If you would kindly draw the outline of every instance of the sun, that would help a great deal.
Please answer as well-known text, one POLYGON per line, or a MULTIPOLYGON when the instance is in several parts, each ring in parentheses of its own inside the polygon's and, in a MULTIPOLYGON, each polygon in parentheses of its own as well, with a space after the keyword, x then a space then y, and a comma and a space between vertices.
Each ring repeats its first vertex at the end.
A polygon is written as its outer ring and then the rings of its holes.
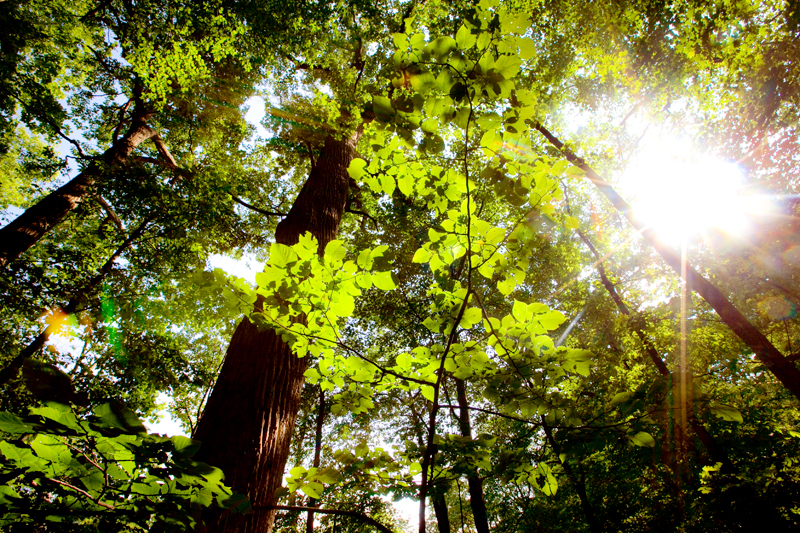
POLYGON ((668 244, 677 245, 697 236, 709 228, 715 228, 733 236, 744 236, 749 230, 751 225, 748 213, 764 210, 763 199, 746 193, 743 173, 737 164, 699 153, 686 143, 670 139, 659 138, 657 142, 649 144, 628 167, 620 179, 620 188, 623 195, 629 197, 635 214, 649 226, 654 228, 668 244))

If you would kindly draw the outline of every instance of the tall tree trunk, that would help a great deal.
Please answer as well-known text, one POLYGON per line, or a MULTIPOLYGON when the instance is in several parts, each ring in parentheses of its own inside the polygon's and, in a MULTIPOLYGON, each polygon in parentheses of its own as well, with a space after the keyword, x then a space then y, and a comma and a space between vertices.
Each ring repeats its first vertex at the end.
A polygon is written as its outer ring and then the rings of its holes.
POLYGON ((0 268, 6 267, 8 263, 14 260, 31 247, 51 229, 57 225, 74 209, 82 202, 89 192, 96 179, 109 169, 124 163, 138 145, 155 136, 156 132, 147 125, 146 120, 152 116, 151 112, 140 111, 135 112, 127 133, 110 147, 99 160, 91 162, 88 167, 74 178, 42 199, 0 230, 0 268))
MULTIPOLYGON (((237 492, 248 496, 256 511, 247 515, 211 511, 206 519, 212 532, 249 532, 268 533, 273 527, 275 509, 264 509, 276 504, 275 491, 280 487, 289 451, 290 439, 296 421, 308 358, 298 358, 272 329, 260 330, 246 317, 235 331, 219 376, 194 436, 202 442, 197 459, 221 468, 225 474, 226 483, 237 492)), ((337 234, 340 221, 346 205, 349 185, 347 168, 356 154, 355 146, 359 136, 358 132, 348 139, 338 140, 328 136, 321 154, 287 216, 276 228, 276 241, 286 245, 296 244, 303 233, 309 231, 319 240, 319 253, 337 234)))
MULTIPOLYGON (((468 485, 470 497, 470 504, 474 519, 476 529, 478 533, 489 533, 489 529, 488 518, 483 493, 482 481, 476 472, 468 478, 468 485)), ((454 377, 456 383, 459 408, 459 423, 462 436, 471 438, 472 436, 465 385, 464 381, 454 377)))
POLYGON ((577 156, 564 146, 562 142, 541 124, 536 124, 536 129, 545 136, 552 145, 563 153, 567 160, 583 170, 588 178, 619 212, 623 214, 633 226, 657 252, 668 265, 686 281, 688 288, 698 293, 717 313, 725 324, 750 348, 759 360, 796 398, 800 399, 800 370, 773 345, 719 290, 692 267, 682 263, 681 254, 662 243, 655 230, 644 223, 634 214, 630 205, 582 159, 577 156))

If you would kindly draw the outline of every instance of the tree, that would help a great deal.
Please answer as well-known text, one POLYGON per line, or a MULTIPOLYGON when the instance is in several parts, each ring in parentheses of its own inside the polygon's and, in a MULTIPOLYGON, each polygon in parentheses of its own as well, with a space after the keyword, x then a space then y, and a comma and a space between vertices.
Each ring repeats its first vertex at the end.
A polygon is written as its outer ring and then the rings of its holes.
MULTIPOLYGON (((152 238, 130 248, 131 265, 109 276, 104 293, 146 281, 159 297, 178 294, 176 310, 156 302, 127 306, 134 318, 104 319, 95 343, 109 345, 116 327, 135 348, 108 354, 149 354, 147 360, 171 369, 182 364, 172 350, 203 330, 220 345, 224 330, 192 312, 198 294, 224 294, 213 306, 227 324, 242 311, 249 317, 239 324, 196 434, 203 443, 198 456, 221 468, 236 491, 247 492, 254 507, 248 516, 210 510, 217 529, 270 528, 275 507, 303 509, 319 504, 331 521, 366 514, 384 523, 390 519, 375 494, 414 495, 420 502, 420 530, 426 529, 426 506, 433 505, 440 530, 474 528, 482 531, 736 528, 758 516, 778 529, 791 526, 798 474, 791 458, 796 452, 797 400, 749 357, 748 347, 699 299, 692 308, 681 283, 584 181, 617 169, 639 134, 609 134, 633 115, 660 121, 668 101, 687 98, 682 128, 714 123, 698 115, 734 113, 742 104, 719 97, 739 83, 757 118, 753 136, 793 109, 793 77, 783 64, 741 75, 741 65, 772 63, 768 42, 791 44, 790 11, 782 6, 608 5, 577 8, 565 3, 528 6, 485 1, 479 6, 386 6, 398 25, 387 29, 363 5, 342 5, 312 38, 274 47, 278 59, 263 62, 283 101, 272 113, 275 138, 245 154, 235 126, 205 132, 201 149, 218 171, 182 164, 178 179, 166 165, 140 167, 157 177, 144 188, 114 186, 110 212, 99 206, 69 216, 81 232, 59 243, 60 227, 23 256, 23 262, 50 255, 77 263, 66 267, 11 268, 16 294, 29 292, 51 272, 77 272, 90 281, 112 253, 83 256, 91 243, 119 244, 101 235, 123 205, 123 228, 157 215, 152 238), (236 232, 266 231, 283 215, 255 290, 215 272, 188 274, 190 263, 204 259, 203 249, 233 249, 259 240, 236 232), (324 391, 331 412, 322 424, 319 464, 302 451, 318 410, 301 406, 303 381, 324 391), (577 143, 560 144, 551 131, 569 131, 565 109, 591 111, 577 143), (288 475, 289 506, 276 505, 297 412, 302 416, 288 475), (164 259, 144 243, 182 250, 166 270, 154 272, 164 259), (299 188, 292 208, 275 207, 277 192, 288 194, 299 188), (261 164, 281 179, 243 179, 261 164), (195 213, 204 214, 184 236, 170 220, 192 220, 195 213), (778 106, 757 103, 750 95, 780 94, 778 106), (159 207, 149 210, 131 200, 147 192, 159 207), (734 40, 758 43, 755 63, 734 40), (187 175, 205 191, 195 203, 188 191, 187 175), (781 88, 771 93, 766 78, 781 74, 781 88), (186 321, 192 326, 178 336, 169 326, 186 321)), ((792 354, 795 326, 780 297, 792 298, 791 265, 750 266, 734 253, 697 242, 690 247, 696 266, 748 326, 772 347, 792 354)), ((162 385, 141 369, 121 373, 144 415, 162 385)), ((243 48, 274 30, 256 3, 231 8, 249 30, 243 48)), ((67 303, 77 291, 56 280, 47 291, 67 303)), ((198 393, 208 386, 209 364, 197 364, 198 393)), ((740 141, 715 139, 720 148, 741 157, 740 141)), ((83 317, 109 298, 87 295, 83 317)), ((763 235, 763 256, 786 244, 763 235)), ((15 393, 19 413, 32 402, 23 392, 15 393)), ((36 389, 35 381, 25 378, 10 387, 36 389)), ((78 385, 94 394, 87 371, 78 385)), ((787 376, 797 369, 779 352, 787 376)), ((19 332, 37 328, 30 314, 19 332)), ((200 393, 186 405, 203 404, 200 393)), ((33 334, 13 341, 25 346, 33 334)))

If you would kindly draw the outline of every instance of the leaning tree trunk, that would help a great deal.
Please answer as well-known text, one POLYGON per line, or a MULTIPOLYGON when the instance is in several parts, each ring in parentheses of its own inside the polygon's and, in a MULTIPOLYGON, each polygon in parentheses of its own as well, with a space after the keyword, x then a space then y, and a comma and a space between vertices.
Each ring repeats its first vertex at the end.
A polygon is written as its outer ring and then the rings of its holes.
MULTIPOLYGON (((284 469, 289 453, 291 435, 294 430, 308 358, 299 359, 272 329, 260 330, 246 317, 236 329, 229 347, 219 376, 194 436, 202 443, 197 459, 223 469, 226 482, 235 492, 247 495, 255 511, 246 515, 227 512, 210 511, 207 520, 210 532, 251 532, 266 533, 271 531, 274 520, 275 491, 281 486, 284 469)), ((348 196, 349 178, 346 170, 355 155, 356 133, 351 138, 340 141, 328 136, 321 154, 287 216, 276 228, 276 242, 288 245, 297 243, 300 235, 308 231, 317 238, 321 255, 327 243, 336 237, 348 196)))
POLYGON ((91 162, 88 167, 74 178, 42 199, 0 230, 0 269, 4 267, 30 248, 50 230, 57 225, 85 199, 95 181, 105 170, 123 163, 138 145, 154 136, 156 132, 147 125, 146 121, 153 114, 146 112, 135 113, 127 133, 110 147, 99 160, 91 162))
POLYGON ((582 159, 565 147, 563 143, 541 124, 536 124, 536 129, 545 136, 552 146, 561 151, 567 160, 583 170, 586 176, 623 216, 627 218, 632 225, 678 275, 684 278, 688 288, 696 292, 716 311, 720 318, 753 352, 758 359, 796 398, 800 400, 800 371, 791 360, 785 357, 716 287, 682 259, 681 254, 663 243, 658 237, 656 231, 635 215, 630 205, 582 159))

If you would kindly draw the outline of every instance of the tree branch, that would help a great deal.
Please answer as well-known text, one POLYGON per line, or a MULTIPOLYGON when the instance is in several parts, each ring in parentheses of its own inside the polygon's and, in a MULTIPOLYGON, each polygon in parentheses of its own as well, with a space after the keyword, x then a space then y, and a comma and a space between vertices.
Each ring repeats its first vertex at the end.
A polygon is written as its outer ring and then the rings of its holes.
POLYGON ((316 513, 329 514, 337 516, 346 516, 356 518, 366 523, 371 525, 383 533, 394 533, 391 529, 374 519, 366 515, 356 511, 350 511, 334 509, 326 509, 301 506, 276 506, 253 506, 253 510, 269 510, 271 509, 289 511, 312 511, 316 513))
POLYGON ((684 265, 680 253, 664 244, 657 232, 636 216, 631 207, 614 189, 607 181, 603 179, 581 158, 577 156, 539 122, 533 125, 569 161, 584 171, 586 176, 620 213, 624 215, 632 225, 659 254, 668 265, 680 276, 685 269, 685 280, 689 288, 699 294, 717 313, 724 322, 753 352, 759 360, 796 398, 800 400, 800 370, 775 347, 721 292, 690 265, 684 265))
POLYGON ((168 162, 167 166, 174 169, 178 169, 179 167, 174 158, 160 136, 156 134, 151 137, 160 155, 168 162))
POLYGON ((48 478, 48 482, 49 481, 73 490, 85 496, 89 499, 96 504, 111 510, 117 510, 113 505, 107 504, 98 500, 93 498, 89 493, 83 490, 68 483, 56 479, 48 478))
POLYGON ((273 212, 264 210, 260 208, 254 206, 242 200, 236 196, 231 193, 228 193, 232 198, 235 202, 247 208, 262 214, 266 216, 275 216, 286 217, 287 215, 286 213, 278 212, 273 212))
POLYGON ((114 210, 107 201, 98 194, 95 198, 98 204, 106 211, 108 215, 122 232, 125 232, 125 227, 121 220, 114 210))

